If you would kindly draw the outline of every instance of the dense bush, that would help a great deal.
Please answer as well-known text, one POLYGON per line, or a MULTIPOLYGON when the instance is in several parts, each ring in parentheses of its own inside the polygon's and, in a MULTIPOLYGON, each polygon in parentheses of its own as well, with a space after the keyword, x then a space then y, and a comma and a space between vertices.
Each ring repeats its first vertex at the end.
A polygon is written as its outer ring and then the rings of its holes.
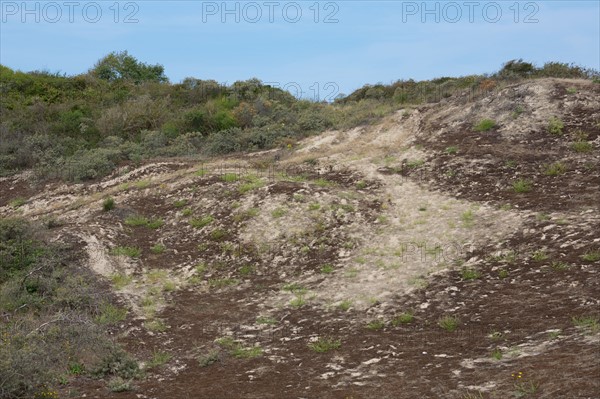
POLYGON ((42 397, 59 384, 59 378, 66 378, 67 370, 75 368, 80 373, 99 370, 128 378, 136 375, 137 363, 131 359, 108 337, 105 325, 100 325, 95 321, 102 318, 103 305, 113 298, 104 290, 88 268, 80 264, 83 255, 73 248, 48 242, 44 237, 43 230, 20 219, 0 219, 0 309, 3 315, 0 328, 0 397, 8 399, 42 397))

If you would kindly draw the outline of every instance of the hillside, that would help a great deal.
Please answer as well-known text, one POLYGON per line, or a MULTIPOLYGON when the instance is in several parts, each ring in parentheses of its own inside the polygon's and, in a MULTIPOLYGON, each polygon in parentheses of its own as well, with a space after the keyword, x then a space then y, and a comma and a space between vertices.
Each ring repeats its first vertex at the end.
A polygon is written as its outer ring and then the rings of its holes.
MULTIPOLYGON (((94 301, 107 300, 114 305, 105 331, 138 362, 141 372, 126 372, 120 361, 111 362, 102 373, 91 373, 95 359, 90 353, 69 361, 60 383, 46 384, 44 390, 66 398, 281 398, 594 398, 600 391, 600 84, 584 79, 539 78, 487 85, 476 97, 459 88, 436 103, 402 105, 367 124, 325 124, 287 141, 249 153, 235 152, 215 157, 168 157, 168 153, 115 164, 115 169, 83 183, 39 178, 31 168, 0 178, 0 214, 4 219, 23 218, 42 225, 39 241, 65 247, 85 275, 81 278, 100 287, 94 301), (73 364, 86 366, 73 373, 73 364)), ((0 333, 17 335, 20 303, 8 305, 8 293, 20 290, 17 283, 1 297, 5 306, 0 333)), ((30 334, 53 334, 50 314, 30 334)), ((105 310, 93 308, 86 317, 108 317, 105 310)), ((20 347, 5 337, 4 354, 20 347)), ((75 325, 74 318, 63 317, 59 323, 75 325)), ((21 283, 36 278, 35 269, 21 283)))

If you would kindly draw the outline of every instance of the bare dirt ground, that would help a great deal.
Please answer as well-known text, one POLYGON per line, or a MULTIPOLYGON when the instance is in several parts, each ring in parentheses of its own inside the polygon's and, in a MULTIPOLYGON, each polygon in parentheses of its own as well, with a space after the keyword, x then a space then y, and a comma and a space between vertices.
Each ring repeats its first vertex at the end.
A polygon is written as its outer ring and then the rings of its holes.
POLYGON ((74 185, 33 185, 28 174, 1 180, 0 214, 57 221, 56 240, 80 240, 86 245, 90 268, 110 283, 129 311, 128 318, 113 333, 137 359, 148 362, 157 352, 170 354, 169 361, 148 371, 131 392, 110 392, 103 381, 82 376, 61 389, 64 397, 121 398, 600 398, 600 278, 600 85, 584 81, 547 79, 505 87, 476 100, 454 96, 438 104, 404 109, 374 125, 343 132, 328 132, 301 142, 297 148, 208 161, 165 160, 123 169, 103 181, 74 185), (549 134, 547 125, 553 116, 563 121, 562 134, 549 134), (473 127, 485 118, 495 120, 495 126, 484 132, 473 127), (102 212, 102 201, 109 196, 115 199, 115 210, 102 212), (131 216, 144 216, 150 223, 132 227, 131 216), (140 251, 133 256, 117 255, 125 247, 140 251), (575 151, 572 142, 587 142, 586 151, 575 151), (520 180, 526 188, 516 190, 513 183, 520 180))

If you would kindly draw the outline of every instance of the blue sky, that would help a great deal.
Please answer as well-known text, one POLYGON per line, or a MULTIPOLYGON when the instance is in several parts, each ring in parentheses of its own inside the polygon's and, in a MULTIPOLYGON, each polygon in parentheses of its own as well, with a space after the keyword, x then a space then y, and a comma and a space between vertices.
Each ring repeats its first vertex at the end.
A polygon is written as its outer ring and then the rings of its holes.
POLYGON ((347 94, 367 83, 387 83, 400 79, 426 79, 443 76, 456 76, 496 71, 508 59, 522 58, 540 65, 549 60, 574 63, 600 70, 600 1, 475 1, 469 6, 465 0, 453 2, 367 1, 214 1, 73 1, 27 1, 25 11, 22 1, 0 0, 0 63, 24 71, 44 69, 72 74, 84 73, 102 56, 112 51, 127 50, 141 61, 163 64, 170 81, 177 82, 188 76, 228 83, 253 77, 295 90, 300 88, 306 97, 322 99, 338 92, 347 94))

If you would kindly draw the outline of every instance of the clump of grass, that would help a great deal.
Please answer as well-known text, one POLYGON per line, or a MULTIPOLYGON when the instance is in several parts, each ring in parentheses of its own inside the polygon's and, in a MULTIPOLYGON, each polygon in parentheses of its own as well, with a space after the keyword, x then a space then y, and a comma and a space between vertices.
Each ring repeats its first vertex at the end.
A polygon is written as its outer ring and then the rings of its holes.
POLYGON ((501 360, 503 356, 502 352, 499 348, 495 348, 491 355, 493 359, 497 360, 501 360))
POLYGON ((112 275, 111 274, 110 278, 116 290, 119 290, 123 288, 132 282, 133 278, 133 277, 123 273, 116 273, 112 275))
POLYGON ((146 180, 141 180, 135 183, 135 187, 139 189, 144 189, 150 186, 150 181, 146 180))
POLYGON ((274 218, 278 218, 282 217, 287 213, 285 209, 279 208, 277 208, 271 212, 271 214, 274 218))
POLYGON ((469 209, 461 214, 461 220, 464 226, 466 227, 470 227, 473 225, 475 216, 474 215, 473 211, 469 209))
POLYGON ((225 182, 235 182, 239 180, 239 176, 235 173, 226 173, 221 176, 221 179, 225 182))
POLYGON ((106 325, 115 324, 125 319, 128 312, 127 309, 118 307, 113 305, 109 303, 105 303, 100 306, 100 313, 95 317, 96 322, 102 325, 106 325))
POLYGON ((600 251, 589 251, 584 254, 581 257, 582 260, 588 262, 595 262, 599 260, 600 260, 600 251))
POLYGON ((504 279, 508 277, 509 276, 509 272, 505 269, 500 269, 498 272, 498 274, 499 278, 504 279))
POLYGON ((228 236, 228 234, 226 230, 219 228, 217 228, 210 233, 210 238, 215 241, 221 241, 227 238, 228 236))
POLYGON ((252 179, 252 180, 248 182, 241 185, 237 190, 241 193, 239 194, 244 194, 250 191, 260 188, 264 186, 264 182, 262 180, 258 179, 252 179))
POLYGON ((189 221, 190 225, 195 228, 200 229, 208 225, 214 221, 214 219, 211 215, 207 215, 200 218, 194 218, 189 221))
POLYGON ((454 331, 458 328, 459 322, 457 318, 453 316, 442 316, 438 321, 438 326, 445 330, 449 332, 453 332, 454 331))
POLYGON ((306 288, 301 285, 297 283, 287 283, 289 284, 285 284, 282 288, 283 291, 286 291, 297 294, 303 294, 307 292, 306 288))
POLYGON ((329 181, 323 178, 319 178, 315 180, 314 179, 314 184, 318 186, 319 187, 327 187, 333 184, 329 181))
POLYGON ((465 267, 461 270, 460 274, 462 279, 467 280, 473 280, 477 279, 481 277, 481 273, 474 269, 465 267))
POLYGON ((150 248, 151 252, 155 254, 160 254, 164 252, 166 248, 164 245, 160 244, 156 244, 150 248))
POLYGON ((298 295, 297 297, 290 301, 290 306, 297 308, 304 306, 306 303, 306 301, 303 295, 298 295))
POLYGON ((158 367, 163 365, 167 363, 171 360, 172 356, 172 355, 167 352, 159 351, 154 351, 153 354, 152 359, 147 362, 145 367, 146 369, 150 369, 158 367))
POLYGON ((309 203, 308 210, 311 211, 315 211, 320 209, 321 205, 318 203, 311 203, 310 205, 309 203))
POLYGON ((332 273, 334 271, 334 267, 330 264, 325 264, 320 268, 320 272, 326 274, 332 273))
POLYGON ((222 288, 232 286, 239 284, 239 280, 230 278, 218 278, 214 279, 209 279, 208 282, 209 286, 213 288, 222 288))
POLYGON ((496 123, 494 120, 490 119, 484 119, 480 121, 474 126, 474 130, 478 132, 483 132, 488 131, 496 127, 496 123))
POLYGON ((414 169, 419 168, 424 165, 425 161, 420 159, 415 159, 417 160, 411 160, 407 161, 406 166, 409 168, 414 169))
POLYGON ((174 207, 179 208, 181 208, 187 205, 188 201, 185 199, 180 199, 182 200, 177 200, 173 202, 174 207))
POLYGON ((337 308, 343 311, 348 311, 352 305, 352 302, 349 300, 344 300, 338 304, 337 308))
POLYGON ((253 266, 249 265, 243 265, 239 270, 240 275, 245 276, 246 276, 252 273, 254 270, 253 266))
POLYGON ((384 328, 385 327, 385 323, 383 320, 379 319, 375 319, 366 324, 366 328, 370 329, 371 330, 379 330, 384 328))
POLYGON ((260 346, 244 347, 241 342, 237 341, 230 337, 224 337, 216 340, 215 342, 223 348, 228 350, 230 355, 237 358, 254 358, 262 355, 263 351, 260 346))
POLYGON ((185 217, 191 216, 193 212, 192 209, 188 208, 187 208, 182 211, 182 215, 185 217))
POLYGON ((157 229, 163 226, 164 225, 164 221, 161 219, 150 219, 147 224, 147 227, 153 229, 157 229))
POLYGON ((164 223, 164 221, 160 219, 149 219, 141 215, 133 215, 125 218, 125 225, 132 227, 139 227, 143 226, 154 229, 160 228, 164 223))
POLYGON ((580 153, 586 153, 592 151, 593 147, 591 143, 587 141, 581 140, 580 141, 576 141, 572 143, 571 142, 570 148, 574 151, 580 153))
POLYGON ((104 212, 107 212, 115 208, 115 202, 113 198, 111 197, 109 197, 103 200, 102 207, 104 212))
POLYGON ((201 367, 207 367, 214 363, 218 362, 221 357, 221 352, 215 349, 213 349, 204 354, 197 357, 196 360, 198 360, 198 365, 201 367))
POLYGON ((361 190, 367 187, 367 185, 365 181, 361 180, 357 182, 356 185, 355 185, 358 190, 361 190))
POLYGON ((144 323, 144 325, 149 331, 158 332, 163 332, 167 330, 167 325, 162 320, 158 319, 152 319, 154 320, 149 320, 144 323))
POLYGON ((110 251, 111 256, 112 255, 119 256, 127 256, 132 258, 136 258, 140 256, 141 254, 141 249, 135 247, 123 246, 119 246, 114 248, 110 251))
POLYGON ((198 363, 200 367, 206 367, 219 361, 220 357, 220 351, 216 350, 212 350, 207 353, 199 356, 197 358, 198 363))
POLYGON ((556 117, 553 117, 549 120, 547 128, 548 132, 554 135, 561 135, 563 134, 564 124, 560 119, 556 117))
POLYGON ((256 323, 258 324, 273 325, 277 324, 277 320, 271 317, 263 316, 261 316, 256 319, 256 323))
POLYGON ((339 349, 341 346, 341 342, 339 339, 335 339, 330 337, 321 337, 315 341, 308 344, 309 349, 313 350, 314 352, 321 353, 325 353, 329 351, 339 349))
POLYGON ((392 319, 392 324, 395 328, 396 327, 403 324, 409 324, 413 322, 415 318, 412 312, 405 312, 398 315, 392 319))
POLYGON ((458 147, 454 146, 448 146, 444 151, 446 154, 451 155, 457 154, 458 150, 458 147))
POLYGON ((577 316, 572 318, 572 321, 575 326, 583 329, 587 332, 592 333, 596 333, 600 330, 600 326, 599 322, 598 317, 594 316, 577 316))
POLYGON ((538 250, 534 252, 531 257, 533 261, 539 262, 548 259, 548 256, 544 250, 538 250))
POLYGON ((551 268, 556 271, 565 271, 569 269, 569 264, 560 261, 556 261, 551 263, 551 268))
POLYGON ((517 181, 513 182, 512 186, 513 190, 517 193, 525 193, 530 192, 532 188, 531 184, 528 180, 522 179, 518 179, 517 181))
POLYGON ((125 220, 125 224, 128 226, 134 227, 145 226, 148 224, 148 219, 145 217, 141 215, 134 215, 127 217, 125 220))
POLYGON ((556 176, 564 174, 566 170, 566 166, 562 163, 560 162, 556 162, 546 166, 544 173, 549 176, 556 176))
POLYGON ((132 380, 130 379, 125 379, 121 377, 117 376, 110 379, 107 384, 108 389, 112 392, 121 392, 130 391, 133 389, 132 380))

